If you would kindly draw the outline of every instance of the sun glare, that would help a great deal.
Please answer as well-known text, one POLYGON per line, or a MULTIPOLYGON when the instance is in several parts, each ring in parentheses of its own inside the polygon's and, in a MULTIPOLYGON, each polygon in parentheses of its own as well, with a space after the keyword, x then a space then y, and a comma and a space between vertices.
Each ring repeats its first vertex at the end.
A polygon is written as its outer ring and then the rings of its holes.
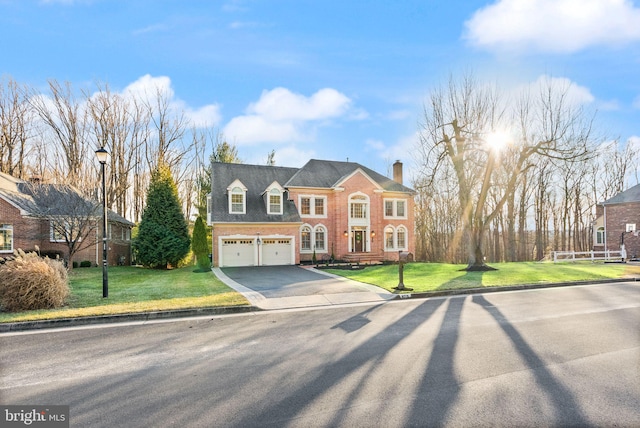
POLYGON ((485 143, 491 150, 498 152, 502 151, 512 140, 510 133, 504 130, 497 130, 489 133, 486 138, 485 143))

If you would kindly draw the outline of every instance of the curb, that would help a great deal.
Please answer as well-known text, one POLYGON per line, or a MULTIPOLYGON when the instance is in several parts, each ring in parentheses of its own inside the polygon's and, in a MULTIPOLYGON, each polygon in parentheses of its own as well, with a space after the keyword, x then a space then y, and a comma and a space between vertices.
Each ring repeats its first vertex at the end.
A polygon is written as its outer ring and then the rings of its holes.
POLYGON ((393 300, 404 299, 421 299, 435 297, 441 297, 487 293, 506 291, 513 291, 554 288, 569 286, 575 286, 597 284, 617 283, 626 282, 635 282, 640 281, 640 278, 635 278, 580 281, 556 283, 525 284, 519 285, 496 287, 475 288, 437 291, 414 293, 398 293, 393 300))
POLYGON ((262 310, 254 306, 230 306, 228 307, 216 307, 161 311, 117 314, 113 315, 95 316, 32 321, 17 322, 11 323, 0 323, 0 333, 14 332, 41 329, 71 327, 89 325, 116 323, 134 321, 144 321, 175 318, 181 318, 212 315, 225 315, 260 311, 262 310))

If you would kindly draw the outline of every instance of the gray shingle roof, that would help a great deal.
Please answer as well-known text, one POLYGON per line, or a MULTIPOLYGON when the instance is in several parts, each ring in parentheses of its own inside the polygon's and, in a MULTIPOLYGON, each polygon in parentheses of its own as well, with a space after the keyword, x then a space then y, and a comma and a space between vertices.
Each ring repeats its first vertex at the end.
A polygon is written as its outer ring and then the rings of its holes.
POLYGON ((415 193, 413 190, 357 163, 319 160, 313 159, 301 168, 295 168, 255 165, 221 163, 215 162, 212 166, 212 222, 301 222, 298 212, 293 201, 284 200, 284 215, 268 215, 262 193, 275 181, 286 189, 291 187, 332 188, 359 168, 379 185, 383 190, 410 193, 415 193), (227 188, 238 178, 247 189, 246 214, 230 214, 227 188))
POLYGON ((640 183, 628 189, 601 203, 601 205, 605 205, 625 203, 634 202, 640 202, 640 183))
POLYGON ((258 165, 221 163, 215 162, 212 166, 212 221, 217 222, 301 222, 300 218, 293 202, 286 200, 287 194, 284 195, 283 214, 279 215, 267 214, 266 208, 262 194, 274 181, 283 186, 299 170, 292 168, 258 165), (230 214, 229 210, 227 189, 238 178, 247 189, 246 200, 246 214, 230 214))
MULTIPOLYGON (((85 198, 72 187, 70 186, 51 184, 31 184, 20 180, 17 184, 18 192, 0 188, 0 197, 1 197, 28 215, 41 216, 64 216, 84 215, 94 210, 96 217, 101 216, 101 207, 94 202, 85 198)), ((130 226, 135 224, 131 222, 113 211, 109 210, 108 215, 109 221, 121 223, 130 226)))
POLYGON ((310 187, 331 188, 336 186, 339 182, 358 169, 360 169, 379 185, 383 189, 387 191, 396 191, 401 192, 414 193, 413 190, 360 164, 352 162, 347 162, 320 160, 312 159, 304 166, 286 183, 286 187, 310 187))

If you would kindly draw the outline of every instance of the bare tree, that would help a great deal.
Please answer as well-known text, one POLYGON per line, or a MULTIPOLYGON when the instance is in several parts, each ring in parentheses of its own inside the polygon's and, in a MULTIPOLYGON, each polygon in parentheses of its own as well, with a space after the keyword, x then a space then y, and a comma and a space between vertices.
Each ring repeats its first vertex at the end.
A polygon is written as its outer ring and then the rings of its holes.
POLYGON ((40 184, 28 183, 23 191, 32 198, 33 203, 30 209, 32 215, 37 218, 48 221, 50 228, 47 235, 42 238, 63 243, 67 248, 68 266, 72 268, 74 255, 83 249, 95 245, 97 238, 97 232, 101 209, 100 205, 93 201, 84 197, 73 187, 66 185, 40 184))
POLYGON ((15 80, 10 78, 0 81, 0 171, 19 178, 26 178, 26 156, 28 151, 27 146, 33 124, 33 113, 28 103, 27 96, 28 91, 25 87, 21 87, 15 80))
POLYGON ((94 186, 94 179, 88 177, 84 170, 84 161, 87 157, 87 113, 79 101, 75 98, 70 83, 61 84, 55 80, 49 80, 50 97, 39 94, 32 94, 30 101, 33 108, 47 128, 57 151, 62 155, 66 171, 56 171, 61 175, 60 179, 68 183, 73 183, 83 191, 87 191, 94 186))
POLYGON ((569 103, 567 87, 559 87, 549 80, 536 97, 524 96, 519 99, 513 116, 522 127, 510 143, 498 149, 491 141, 495 132, 511 124, 505 112, 507 103, 502 100, 495 89, 481 85, 471 76, 467 75, 458 81, 451 77, 448 85, 432 92, 424 114, 425 119, 421 135, 424 175, 433 178, 439 169, 449 168, 454 172, 456 179, 461 222, 467 244, 468 270, 484 270, 488 268, 484 262, 484 242, 489 225, 499 216, 504 205, 516 189, 522 174, 534 166, 535 158, 541 156, 557 159, 579 158, 587 153, 592 118, 585 118, 584 112, 569 103))
POLYGON ((122 95, 111 92, 109 85, 98 85, 98 92, 92 95, 86 94, 87 100, 87 108, 91 117, 91 131, 97 144, 95 148, 104 147, 110 152, 110 164, 108 165, 109 177, 107 200, 111 209, 122 215, 126 215, 129 209, 129 202, 131 185, 133 181, 133 173, 136 166, 136 154, 146 141, 149 116, 144 108, 134 100, 125 99, 122 95))

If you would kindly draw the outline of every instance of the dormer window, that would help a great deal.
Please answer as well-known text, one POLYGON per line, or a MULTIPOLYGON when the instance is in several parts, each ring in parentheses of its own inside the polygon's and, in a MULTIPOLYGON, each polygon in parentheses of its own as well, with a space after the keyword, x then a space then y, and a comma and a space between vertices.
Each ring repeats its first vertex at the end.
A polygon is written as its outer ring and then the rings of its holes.
POLYGON ((232 188, 231 197, 231 213, 245 213, 245 197, 244 199, 245 194, 243 190, 238 187, 232 188))
POLYGON ((283 196, 285 189, 275 180, 270 186, 266 188, 262 195, 263 197, 267 213, 267 214, 272 215, 283 215, 283 196))
POLYGON ((227 189, 228 193, 229 211, 230 214, 246 214, 246 195, 247 189, 239 180, 235 180, 227 189))
POLYGON ((282 214, 282 195, 281 191, 274 187, 269 193, 269 209, 268 214, 282 214))

